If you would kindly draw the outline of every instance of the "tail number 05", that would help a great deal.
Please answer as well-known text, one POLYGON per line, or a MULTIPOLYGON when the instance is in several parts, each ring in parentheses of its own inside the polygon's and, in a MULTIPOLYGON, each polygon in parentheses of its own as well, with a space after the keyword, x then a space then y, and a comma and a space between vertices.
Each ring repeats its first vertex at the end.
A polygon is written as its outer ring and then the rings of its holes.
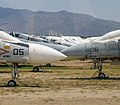
POLYGON ((13 49, 13 55, 24 55, 24 49, 13 49))

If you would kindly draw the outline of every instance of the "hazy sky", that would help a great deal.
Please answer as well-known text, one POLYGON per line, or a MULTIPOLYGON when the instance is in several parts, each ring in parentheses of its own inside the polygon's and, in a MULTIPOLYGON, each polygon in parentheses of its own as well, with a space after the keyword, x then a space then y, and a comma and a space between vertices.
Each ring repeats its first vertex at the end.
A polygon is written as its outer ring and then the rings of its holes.
POLYGON ((6 7, 18 9, 28 9, 34 11, 46 11, 55 12, 59 11, 64 10, 71 12, 84 14, 88 14, 96 17, 108 20, 112 20, 119 21, 120 23, 120 0, 0 0, 0 7, 6 7))

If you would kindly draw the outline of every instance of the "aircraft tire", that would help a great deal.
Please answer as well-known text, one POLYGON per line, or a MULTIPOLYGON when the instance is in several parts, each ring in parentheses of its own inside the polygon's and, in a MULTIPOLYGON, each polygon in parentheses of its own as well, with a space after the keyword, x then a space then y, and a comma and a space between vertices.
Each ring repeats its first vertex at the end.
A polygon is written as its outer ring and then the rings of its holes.
POLYGON ((33 69, 33 72, 39 72, 39 69, 36 65, 33 69))
POLYGON ((103 73, 99 73, 98 76, 99 79, 103 79, 107 76, 103 73))
POLYGON ((16 81, 12 80, 9 80, 7 86, 10 87, 15 87, 16 85, 16 81))
POLYGON ((48 64, 47 62, 46 67, 51 67, 52 66, 49 62, 48 64))

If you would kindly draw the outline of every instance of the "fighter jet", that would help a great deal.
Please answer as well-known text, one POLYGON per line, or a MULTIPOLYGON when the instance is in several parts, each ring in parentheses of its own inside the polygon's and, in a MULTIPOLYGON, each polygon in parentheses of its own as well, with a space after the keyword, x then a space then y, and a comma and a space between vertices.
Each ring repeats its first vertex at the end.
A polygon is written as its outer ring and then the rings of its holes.
POLYGON ((64 59, 65 57, 66 59, 66 56, 58 51, 49 47, 42 45, 35 44, 31 43, 26 43, 21 41, 14 37, 13 37, 6 33, 2 31, 0 31, 0 62, 11 63, 12 63, 12 78, 9 82, 8 80, 8 86, 16 86, 16 77, 19 77, 19 74, 17 68, 19 63, 22 63, 37 64, 35 65, 40 64, 44 64, 53 62, 64 59))
POLYGON ((57 44, 55 43, 59 44, 64 45, 69 47, 70 46, 78 44, 82 42, 89 42, 98 41, 102 41, 111 39, 115 38, 120 37, 120 29, 118 30, 112 31, 105 34, 101 36, 97 37, 83 38, 82 38, 78 36, 62 36, 64 35, 60 36, 45 36, 45 39, 50 43, 54 43, 57 44))
MULTIPOLYGON (((32 35, 21 33, 15 32, 13 31, 8 34, 13 35, 11 36, 15 37, 20 40, 24 42, 33 43, 47 46, 54 49, 58 51, 62 51, 63 49, 67 48, 67 46, 53 43, 48 42, 46 39, 38 37, 39 36, 32 35)), ((39 72, 39 67, 41 66, 37 66, 33 67, 33 70, 31 71, 35 72, 39 72)), ((51 64, 49 63, 47 63, 46 66, 51 66, 51 64)))
POLYGON ((87 42, 100 41, 111 40, 112 39, 119 38, 120 36, 120 29, 118 30, 112 31, 107 33, 104 35, 97 37, 93 37, 87 38, 82 40, 81 42, 87 42))
POLYGON ((111 40, 92 42, 83 42, 79 44, 72 46, 62 51, 62 53, 66 55, 67 56, 69 57, 67 58, 76 59, 90 59, 94 60, 97 64, 98 72, 98 78, 104 78, 106 77, 105 73, 102 72, 102 65, 103 61, 108 59, 112 61, 112 62, 119 61, 120 64, 120 37, 119 40, 111 40))
POLYGON ((68 47, 63 45, 51 43, 46 40, 42 38, 36 37, 38 36, 35 36, 31 35, 33 36, 26 34, 13 32, 13 31, 9 34, 12 35, 14 37, 15 37, 20 40, 24 42, 26 42, 38 44, 47 46, 59 51, 61 51, 66 48, 68 47))

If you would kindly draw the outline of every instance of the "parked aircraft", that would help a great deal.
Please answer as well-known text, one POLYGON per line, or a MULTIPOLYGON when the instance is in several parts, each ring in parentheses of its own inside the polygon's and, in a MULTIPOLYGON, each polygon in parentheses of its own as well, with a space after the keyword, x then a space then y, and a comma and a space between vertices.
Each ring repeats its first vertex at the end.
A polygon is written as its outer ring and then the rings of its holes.
MULTIPOLYGON (((11 35, 14 37, 15 37, 20 40, 24 42, 33 43, 47 46, 54 49, 58 51, 62 51, 63 49, 67 48, 67 46, 59 44, 51 43, 46 40, 46 39, 38 37, 39 36, 25 34, 12 31, 10 34, 11 35)), ((33 67, 33 70, 31 71, 35 72, 39 72, 39 67, 41 66, 37 66, 33 67)), ((51 66, 51 64, 49 63, 47 63, 46 66, 51 66)))
POLYGON ((102 65, 103 61, 108 59, 112 61, 113 63, 115 62, 119 62, 120 64, 120 36, 119 39, 115 40, 117 39, 111 40, 99 41, 93 42, 95 41, 91 42, 82 42, 79 44, 75 45, 63 50, 62 53, 63 53, 67 56, 69 57, 67 58, 76 59, 92 59, 93 61, 97 63, 98 73, 98 78, 105 78, 106 76, 102 71, 102 65))
POLYGON ((34 43, 47 46, 59 51, 61 51, 66 48, 68 47, 63 45, 58 44, 50 43, 45 39, 35 36, 31 36, 27 34, 19 33, 11 32, 10 35, 11 35, 22 41, 32 43, 34 43))
POLYGON ((120 37, 120 28, 119 30, 115 30, 107 33, 101 36, 96 37, 98 36, 94 37, 84 38, 82 38, 78 36, 47 36, 44 38, 50 42, 51 41, 59 43, 63 44, 61 43, 65 44, 66 43, 67 44, 68 42, 68 46, 69 46, 81 43, 81 42, 85 42, 100 41, 107 40, 115 38, 120 37))
POLYGON ((45 38, 48 42, 49 43, 59 44, 64 45, 69 47, 70 46, 77 44, 83 40, 81 37, 77 36, 46 36, 45 38))
MULTIPOLYGON (((31 36, 26 34, 18 34, 12 33, 12 35, 20 39, 21 40, 27 42, 25 41, 32 43, 42 44, 43 45, 48 46, 57 50, 60 51, 64 49, 68 46, 69 47, 73 45, 75 45, 79 43, 85 43, 92 42, 107 41, 111 41, 117 39, 119 39, 120 37, 120 30, 114 30, 116 31, 109 32, 102 36, 96 37, 92 37, 84 39, 80 37, 74 36, 55 36, 57 35, 53 36, 45 36, 40 38, 35 36, 31 36)), ((95 59, 93 60, 94 66, 95 69, 98 61, 98 60, 95 59)), ((39 71, 39 69, 36 65, 33 69, 33 71, 39 71)))
POLYGON ((23 41, 29 41, 38 43, 39 41, 39 44, 45 45, 53 48, 59 51, 60 51, 67 47, 78 44, 82 42, 87 42, 100 41, 109 40, 115 38, 120 37, 120 30, 117 30, 109 32, 104 35, 97 37, 84 38, 84 39, 78 36, 62 36, 64 35, 60 36, 44 36, 40 37, 26 34, 20 33, 11 32, 10 34, 13 36, 18 38, 23 41))
POLYGON ((109 32, 104 35, 97 37, 91 37, 84 40, 84 42, 93 41, 103 41, 112 39, 119 38, 120 36, 120 30, 117 30, 109 32))
POLYGON ((68 47, 74 45, 78 44, 82 42, 89 42, 98 41, 102 41, 111 39, 115 38, 120 37, 120 30, 117 30, 109 32, 104 35, 96 37, 84 38, 84 39, 78 36, 47 36, 43 39, 46 39, 50 44, 50 42, 55 43, 56 43, 68 46, 68 47))
POLYGON ((19 63, 23 63, 38 64, 44 64, 53 62, 64 59, 65 57, 66 59, 66 56, 58 51, 49 47, 42 45, 35 44, 31 43, 26 43, 21 41, 14 37, 13 37, 6 33, 2 31, 0 31, 0 62, 11 63, 12 63, 12 80, 8 81, 8 86, 16 86, 16 82, 15 80, 17 75, 19 78, 19 74, 17 68, 17 67, 19 63))

